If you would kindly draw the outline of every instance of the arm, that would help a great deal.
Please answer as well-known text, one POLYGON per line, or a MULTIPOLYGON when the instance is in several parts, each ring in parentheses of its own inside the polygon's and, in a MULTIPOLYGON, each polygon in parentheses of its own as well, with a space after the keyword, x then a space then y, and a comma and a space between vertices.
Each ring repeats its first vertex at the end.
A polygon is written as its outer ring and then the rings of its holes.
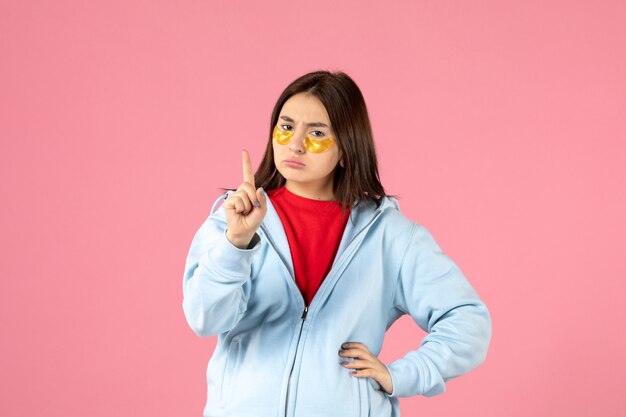
POLYGON ((393 391, 389 396, 396 397, 406 397, 416 395, 431 396, 445 392, 445 382, 470 371, 482 363, 486 356, 491 337, 491 318, 487 308, 478 296, 456 264, 442 251, 428 231, 422 226, 415 224, 400 269, 394 301, 395 308, 410 315, 421 328, 429 333, 422 341, 419 349, 408 352, 404 357, 393 362, 387 366, 392 378, 393 391))
POLYGON ((183 282, 183 309, 187 322, 197 335, 203 337, 214 335, 230 330, 237 324, 245 312, 250 294, 250 285, 251 267, 254 255, 260 248, 260 238, 256 233, 247 249, 240 249, 231 243, 226 236, 227 223, 225 219, 223 205, 216 213, 215 208, 219 202, 225 200, 223 195, 214 204, 210 215, 202 225, 193 238, 186 260, 183 282))

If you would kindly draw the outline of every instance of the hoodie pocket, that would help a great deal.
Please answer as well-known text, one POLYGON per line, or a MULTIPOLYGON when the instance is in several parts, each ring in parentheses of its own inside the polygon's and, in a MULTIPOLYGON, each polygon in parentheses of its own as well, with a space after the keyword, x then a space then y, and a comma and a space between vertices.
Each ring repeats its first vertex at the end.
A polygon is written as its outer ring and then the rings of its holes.
POLYGON ((229 346, 228 352, 222 378, 222 383, 220 389, 220 400, 224 402, 228 402, 232 390, 230 386, 235 375, 233 375, 237 372, 240 353, 240 340, 237 338, 232 340, 229 346))

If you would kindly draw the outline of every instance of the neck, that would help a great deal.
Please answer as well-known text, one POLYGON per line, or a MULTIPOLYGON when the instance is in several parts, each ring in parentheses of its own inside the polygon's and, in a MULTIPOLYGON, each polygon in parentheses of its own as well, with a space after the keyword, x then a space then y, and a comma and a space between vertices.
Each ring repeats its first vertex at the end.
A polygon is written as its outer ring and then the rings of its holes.
POLYGON ((302 197, 316 200, 325 201, 333 201, 335 200, 332 188, 332 182, 324 184, 308 184, 296 183, 288 181, 285 183, 285 187, 292 193, 302 197))

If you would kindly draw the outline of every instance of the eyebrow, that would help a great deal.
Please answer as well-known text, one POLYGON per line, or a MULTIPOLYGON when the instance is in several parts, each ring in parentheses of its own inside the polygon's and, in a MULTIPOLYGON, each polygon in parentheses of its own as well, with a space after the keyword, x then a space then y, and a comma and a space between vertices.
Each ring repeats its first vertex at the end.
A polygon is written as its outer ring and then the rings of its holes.
MULTIPOLYGON (((328 128, 329 126, 323 123, 319 122, 313 122, 305 124, 310 127, 324 127, 328 128)), ((295 121, 288 116, 281 116, 280 118, 286 121, 294 123, 293 122, 295 121)))

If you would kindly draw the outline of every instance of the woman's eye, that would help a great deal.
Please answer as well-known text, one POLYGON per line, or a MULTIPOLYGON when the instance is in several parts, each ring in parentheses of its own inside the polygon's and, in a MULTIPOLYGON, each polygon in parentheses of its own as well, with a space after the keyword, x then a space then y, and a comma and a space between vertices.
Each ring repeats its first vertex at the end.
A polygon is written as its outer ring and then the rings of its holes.
POLYGON ((324 132, 318 131, 314 131, 312 132, 311 132, 313 137, 323 137, 325 135, 324 132))
POLYGON ((281 124, 281 129, 285 131, 287 131, 291 129, 292 127, 289 125, 283 124, 282 126, 281 124))

